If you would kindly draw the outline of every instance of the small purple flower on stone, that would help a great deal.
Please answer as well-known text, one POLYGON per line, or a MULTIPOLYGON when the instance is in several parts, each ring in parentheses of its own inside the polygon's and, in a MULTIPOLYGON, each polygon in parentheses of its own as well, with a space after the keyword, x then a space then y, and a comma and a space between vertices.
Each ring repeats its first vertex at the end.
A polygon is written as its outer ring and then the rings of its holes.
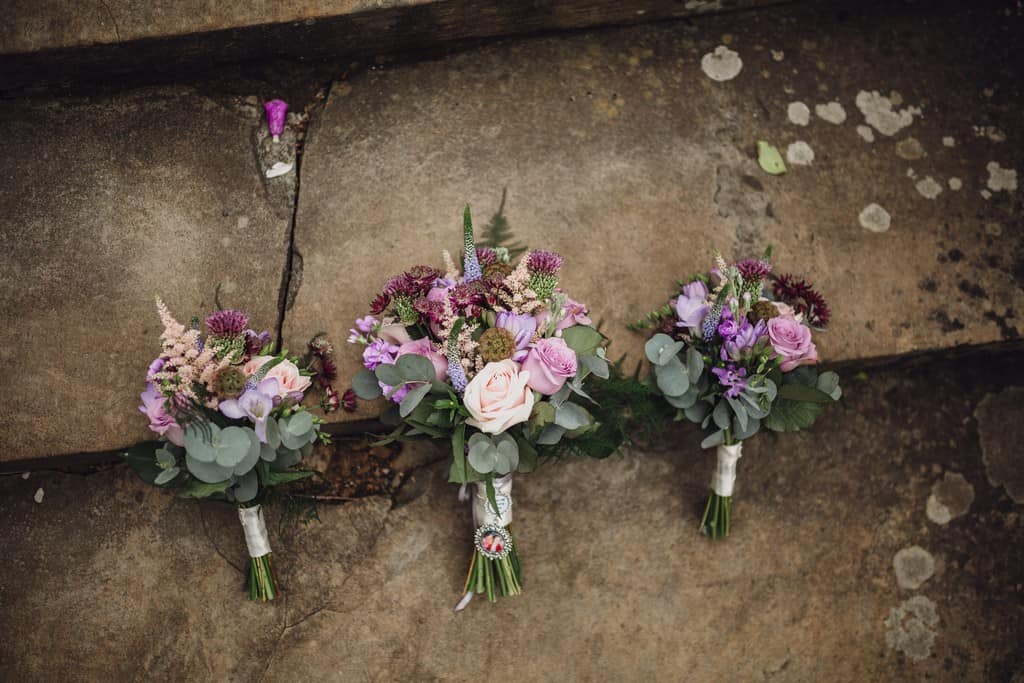
POLYGON ((398 346, 389 343, 382 339, 377 339, 365 348, 363 354, 364 366, 369 370, 374 371, 380 364, 394 364, 398 350, 398 346))
POLYGON ((515 314, 507 312, 501 312, 497 314, 494 326, 508 330, 513 336, 517 349, 511 358, 515 361, 521 362, 528 356, 532 339, 537 329, 537 320, 535 316, 526 314, 515 314))
POLYGON ((530 272, 535 274, 554 275, 559 271, 563 264, 563 258, 557 254, 549 251, 541 250, 529 252, 528 261, 528 268, 530 272))
POLYGON ((734 398, 738 397, 745 387, 746 383, 747 372, 746 368, 741 367, 737 368, 731 364, 724 368, 712 368, 712 371, 719 380, 720 384, 726 389, 725 396, 730 398, 734 398))
POLYGON ((266 424, 274 405, 274 400, 279 394, 279 384, 277 378, 271 377, 263 380, 254 388, 248 389, 237 399, 224 400, 219 403, 219 410, 226 416, 232 419, 238 419, 249 418, 254 424, 254 430, 261 443, 267 443, 266 424))
POLYGON ((748 258, 740 261, 735 265, 739 271, 745 283, 749 283, 763 279, 772 272, 772 265, 768 262, 757 259, 752 259, 748 258))
POLYGON ((247 315, 239 310, 229 309, 225 309, 213 313, 207 317, 205 322, 210 334, 216 337, 234 337, 240 334, 246 330, 249 323, 247 315))
POLYGON ((265 102, 264 106, 267 118, 268 129, 273 137, 274 142, 279 142, 280 136, 283 132, 285 125, 288 104, 279 98, 265 102))

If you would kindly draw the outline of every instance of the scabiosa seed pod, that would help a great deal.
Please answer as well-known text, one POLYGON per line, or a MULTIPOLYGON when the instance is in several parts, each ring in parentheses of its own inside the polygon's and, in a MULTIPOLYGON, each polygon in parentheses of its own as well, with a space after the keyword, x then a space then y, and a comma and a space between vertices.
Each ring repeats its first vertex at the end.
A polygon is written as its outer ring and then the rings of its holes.
POLYGON ((779 312, 777 307, 769 301, 759 301, 754 303, 748 315, 750 322, 755 324, 760 320, 766 321, 778 316, 779 312))
POLYGON ((207 317, 205 321, 207 328, 212 336, 217 337, 234 337, 243 333, 248 326, 249 320, 246 314, 238 310, 232 309, 226 309, 215 312, 207 317))
POLYGON ((232 398, 236 397, 241 394, 245 387, 247 379, 243 372, 234 366, 227 366, 219 371, 216 375, 213 382, 213 391, 221 397, 232 398))
POLYGON ((279 98, 265 102, 264 106, 267 118, 268 129, 273 137, 273 142, 279 142, 285 126, 286 116, 288 108, 288 104, 279 98))
POLYGON ((479 340, 479 352, 484 362, 497 362, 510 358, 516 350, 515 339, 509 330, 498 327, 487 329, 481 336, 479 340))

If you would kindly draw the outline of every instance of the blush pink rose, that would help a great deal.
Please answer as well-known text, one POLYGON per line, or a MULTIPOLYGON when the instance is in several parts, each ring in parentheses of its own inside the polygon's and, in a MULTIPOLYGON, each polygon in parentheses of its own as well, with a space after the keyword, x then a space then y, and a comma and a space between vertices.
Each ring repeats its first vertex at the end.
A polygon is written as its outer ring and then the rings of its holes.
POLYGON ((793 307, 783 302, 775 301, 771 301, 773 305, 779 313, 780 316, 797 320, 798 322, 802 322, 803 314, 797 313, 793 307))
MULTIPOLYGON (((304 392, 311 384, 311 378, 301 374, 300 370, 292 361, 285 359, 276 365, 267 372, 265 378, 274 378, 278 380, 279 396, 283 398, 290 396, 296 400, 300 400, 304 392)), ((273 356, 256 356, 243 366, 243 373, 248 377, 254 374, 265 364, 274 358, 273 356)))
POLYGON ((577 373, 578 367, 576 353, 559 337, 540 339, 523 362, 523 370, 530 372, 529 387, 546 395, 552 395, 562 388, 566 381, 577 373))
POLYGON ((780 368, 783 372, 788 372, 799 366, 816 363, 818 359, 816 348, 812 340, 811 330, 793 318, 780 316, 767 320, 767 326, 769 339, 775 352, 782 360, 780 368))
POLYGON ((534 404, 534 395, 528 385, 531 373, 520 370, 519 364, 507 358, 506 360, 488 363, 468 384, 463 395, 463 402, 471 416, 465 423, 483 432, 493 434, 502 433, 512 426, 529 420, 534 404))
POLYGON ((396 358, 400 357, 407 354, 414 354, 422 356, 430 360, 433 365, 437 381, 444 382, 447 377, 447 359, 437 351, 434 344, 428 338, 422 338, 417 340, 407 342, 399 346, 396 358))
MULTIPOLYGON (((569 327, 577 325, 588 325, 592 324, 592 320, 588 316, 588 309, 585 305, 572 299, 567 299, 562 310, 562 317, 556 325, 555 331, 559 332, 569 327)), ((545 310, 535 316, 537 323, 537 328, 542 331, 550 319, 551 315, 549 311, 545 310)))

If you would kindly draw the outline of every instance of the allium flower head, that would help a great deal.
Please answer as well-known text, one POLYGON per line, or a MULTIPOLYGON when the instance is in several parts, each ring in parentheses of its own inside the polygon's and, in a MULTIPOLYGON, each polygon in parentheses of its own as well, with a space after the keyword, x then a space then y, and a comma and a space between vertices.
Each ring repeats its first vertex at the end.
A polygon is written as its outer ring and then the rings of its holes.
POLYGON ((736 266, 745 282, 750 282, 759 281, 765 278, 772 270, 772 265, 768 262, 758 259, 747 258, 737 262, 736 266))
POLYGON ((543 250, 531 251, 528 257, 528 267, 532 275, 533 274, 555 275, 563 265, 563 258, 553 252, 543 250))
POLYGON ((811 284, 802 278, 788 274, 783 274, 778 277, 774 284, 774 293, 777 299, 792 306, 799 313, 804 314, 806 322, 814 327, 823 328, 827 326, 830 316, 830 311, 823 297, 815 290, 811 284))
POLYGON ((248 326, 249 322, 248 318, 245 313, 232 309, 227 309, 215 312, 208 316, 205 321, 207 328, 212 336, 219 337, 235 337, 245 331, 248 326))

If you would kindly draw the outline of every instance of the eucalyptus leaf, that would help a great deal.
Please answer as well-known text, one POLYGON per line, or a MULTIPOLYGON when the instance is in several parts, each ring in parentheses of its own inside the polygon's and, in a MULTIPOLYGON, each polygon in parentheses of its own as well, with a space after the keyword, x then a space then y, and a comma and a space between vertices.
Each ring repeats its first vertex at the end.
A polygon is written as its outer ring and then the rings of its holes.
POLYGON ((741 430, 746 431, 748 420, 747 410, 738 398, 726 397, 725 398, 735 416, 734 422, 738 423, 741 427, 741 430))
POLYGON ((538 462, 538 452, 525 438, 518 436, 515 438, 519 448, 519 462, 517 472, 524 473, 532 472, 536 469, 538 462))
POLYGON ((185 458, 186 468, 191 475, 200 481, 206 483, 217 483, 229 479, 232 475, 233 467, 223 467, 214 462, 207 462, 196 459, 190 452, 187 452, 185 458))
POLYGON ((839 375, 831 370, 820 374, 817 380, 816 385, 819 390, 829 395, 833 401, 838 401, 842 395, 842 391, 839 384, 840 380, 839 375))
POLYGON ((141 479, 148 484, 154 484, 156 477, 163 471, 157 464, 155 452, 162 447, 164 442, 153 440, 136 444, 123 453, 123 457, 141 479))
POLYGON ((650 338, 645 344, 645 352, 648 359, 652 364, 657 365, 662 364, 662 350, 667 347, 670 347, 676 343, 671 337, 663 333, 657 333, 650 338))
POLYGON ((598 331, 591 327, 584 325, 576 325, 562 330, 562 338, 568 346, 580 356, 593 355, 596 351, 604 342, 604 337, 598 331))
POLYGON ((507 474, 513 471, 517 468, 519 461, 519 449, 516 440, 508 434, 500 434, 493 439, 496 446, 496 452, 497 458, 494 472, 501 475, 507 474))
POLYGON ((748 419, 744 425, 740 425, 739 420, 735 418, 733 425, 732 437, 733 441, 740 441, 751 437, 759 430, 761 422, 756 419, 748 419))
POLYGON ((701 354, 694 347, 688 347, 686 353, 686 366, 691 384, 696 384, 699 380, 704 370, 704 363, 701 354))
POLYGON ((729 429, 731 425, 731 416, 728 403, 724 400, 719 400, 712 413, 712 417, 715 424, 722 430, 729 429))
POLYGON ((183 498, 205 498, 218 493, 224 492, 233 483, 230 478, 223 481, 211 483, 205 483, 201 481, 191 480, 180 489, 178 495, 183 498))
POLYGON ((275 450, 279 447, 281 442, 280 429, 278 422, 274 417, 268 417, 266 421, 266 443, 271 449, 275 450))
POLYGON ((781 432, 794 432, 810 427, 824 410, 825 406, 820 403, 815 403, 780 399, 773 404, 771 412, 764 420, 764 426, 772 431, 781 432))
POLYGON ((263 461, 270 462, 274 462, 277 458, 277 448, 270 447, 269 443, 262 443, 260 450, 260 457, 263 461))
POLYGON ((411 389, 402 400, 400 404, 400 415, 405 418, 414 410, 431 390, 431 385, 428 383, 422 383, 411 389))
POLYGON ((705 401, 699 401, 689 408, 684 409, 684 414, 689 421, 699 424, 707 417, 712 407, 705 401))
POLYGON ((470 466, 478 472, 482 474, 487 474, 494 471, 498 461, 497 448, 490 438, 480 432, 472 436, 469 440, 469 448, 467 456, 467 460, 470 466))
POLYGON ((363 367, 352 377, 352 387, 358 398, 365 400, 373 400, 378 398, 382 395, 382 391, 375 373, 363 367))
POLYGON ((395 365, 387 364, 382 364, 377 366, 374 372, 378 380, 385 385, 392 387, 397 387, 404 383, 403 377, 395 365))
POLYGON ((595 355, 587 355, 579 357, 580 363, 596 376, 602 379, 608 379, 610 375, 609 363, 605 359, 595 355))
POLYGON ((233 468, 232 472, 234 475, 241 476, 251 471, 259 460, 262 450, 262 445, 253 430, 248 428, 237 428, 241 429, 249 440, 249 447, 246 454, 233 468))
POLYGON ((719 430, 706 437, 701 443, 701 448, 704 449, 710 448, 725 443, 725 434, 724 430, 719 430))
POLYGON ((155 451, 155 458, 158 465, 165 469, 175 465, 176 464, 176 460, 173 454, 165 448, 160 448, 155 451))
POLYGON ((695 387, 691 385, 690 389, 681 396, 666 396, 664 397, 669 404, 676 408, 683 410, 687 409, 693 406, 697 401, 699 394, 695 387))
POLYGON ((421 355, 412 353, 408 353, 399 357, 396 361, 395 368, 405 382, 433 382, 436 378, 436 373, 433 363, 427 358, 421 355))
POLYGON ((666 364, 655 366, 656 381, 659 389, 667 396, 682 396, 688 391, 690 384, 689 378, 686 369, 678 358, 674 356, 666 364))
POLYGON ((778 398, 800 402, 819 403, 830 404, 833 400, 829 394, 814 387, 796 383, 784 384, 778 389, 778 398))
POLYGON ((173 466, 162 470, 155 478, 153 482, 156 485, 161 486, 174 480, 181 471, 179 467, 175 466, 173 466))
POLYGON ((278 451, 278 456, 273 465, 273 470, 281 471, 293 466, 301 461, 302 457, 300 450, 295 450, 282 446, 278 451))
POLYGON ((555 424, 548 424, 543 429, 537 439, 536 443, 539 445, 553 445, 558 443, 567 431, 566 429, 555 424))
POLYGON ((590 426, 594 421, 593 416, 584 408, 572 402, 565 402, 562 406, 557 409, 555 415, 554 423, 568 431, 590 426))
POLYGON ((313 416, 307 411, 301 410, 290 415, 283 429, 294 436, 302 436, 307 435, 314 425, 313 416))
POLYGON ((236 484, 231 489, 237 502, 248 502, 255 498, 259 490, 259 480, 255 468, 244 475, 240 477, 236 484))

